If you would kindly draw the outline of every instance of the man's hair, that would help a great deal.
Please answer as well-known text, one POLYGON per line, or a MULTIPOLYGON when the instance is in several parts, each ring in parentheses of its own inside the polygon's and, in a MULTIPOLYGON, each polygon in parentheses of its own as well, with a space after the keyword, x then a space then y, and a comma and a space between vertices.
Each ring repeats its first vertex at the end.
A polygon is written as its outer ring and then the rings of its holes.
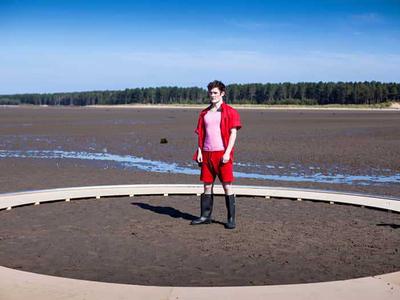
POLYGON ((221 81, 215 80, 211 82, 210 82, 207 87, 209 92, 210 91, 214 88, 218 88, 220 91, 221 92, 226 92, 226 88, 224 84, 221 81))

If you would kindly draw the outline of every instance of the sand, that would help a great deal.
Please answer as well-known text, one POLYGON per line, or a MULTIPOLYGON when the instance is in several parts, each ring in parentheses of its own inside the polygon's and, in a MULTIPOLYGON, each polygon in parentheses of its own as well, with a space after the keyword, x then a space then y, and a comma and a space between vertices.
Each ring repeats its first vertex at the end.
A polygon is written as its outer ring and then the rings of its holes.
MULTIPOLYGON (((197 197, 166 197, 112 198, 30 206, 0 212, 0 265, 41 273, 75 278, 139 284, 202 286, 280 284, 345 279, 400 270, 399 237, 400 219, 398 214, 350 206, 245 197, 238 199, 238 228, 233 231, 224 230, 225 212, 222 196, 216 202, 213 225, 194 227, 189 225, 190 220, 199 213, 199 205, 197 197)), ((240 110, 244 127, 239 132, 235 160, 244 164, 268 164, 287 167, 294 163, 305 168, 318 166, 321 172, 344 171, 350 174, 400 174, 400 136, 398 112, 378 111, 240 110)), ((53 150, 103 152, 143 157, 148 159, 194 166, 191 160, 196 144, 194 133, 198 110, 192 109, 54 108, 0 108, 0 150, 53 150), (160 138, 167 138, 168 144, 160 144, 160 138)), ((7 192, 49 188, 108 184, 153 183, 199 183, 197 175, 146 172, 105 162, 64 159, 0 158, 0 192, 7 192)), ((400 197, 399 184, 376 184, 370 185, 294 182, 239 178, 234 184, 280 186, 325 189, 400 197)))

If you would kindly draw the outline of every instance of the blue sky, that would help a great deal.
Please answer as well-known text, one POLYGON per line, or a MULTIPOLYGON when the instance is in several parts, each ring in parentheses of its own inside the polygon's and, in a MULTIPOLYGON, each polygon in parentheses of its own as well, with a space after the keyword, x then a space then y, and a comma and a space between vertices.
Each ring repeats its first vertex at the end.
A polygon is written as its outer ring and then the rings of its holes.
POLYGON ((52 92, 119 89, 154 86, 204 86, 211 80, 218 79, 227 83, 325 81, 355 81, 374 80, 386 82, 400 82, 400 1, 339 0, 333 1, 123 1, 60 1, 18 1, 0 0, 0 94, 32 92, 52 92))

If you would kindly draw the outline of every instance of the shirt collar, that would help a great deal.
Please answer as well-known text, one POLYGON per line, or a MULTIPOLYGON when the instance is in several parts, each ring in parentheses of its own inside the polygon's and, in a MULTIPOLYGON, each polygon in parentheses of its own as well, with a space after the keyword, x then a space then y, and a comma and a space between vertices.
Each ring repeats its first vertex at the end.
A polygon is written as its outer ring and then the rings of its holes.
MULTIPOLYGON (((224 110, 225 102, 223 101, 221 105, 218 109, 217 112, 222 112, 224 110)), ((212 105, 211 103, 207 108, 206 110, 209 111, 211 109, 212 105)))

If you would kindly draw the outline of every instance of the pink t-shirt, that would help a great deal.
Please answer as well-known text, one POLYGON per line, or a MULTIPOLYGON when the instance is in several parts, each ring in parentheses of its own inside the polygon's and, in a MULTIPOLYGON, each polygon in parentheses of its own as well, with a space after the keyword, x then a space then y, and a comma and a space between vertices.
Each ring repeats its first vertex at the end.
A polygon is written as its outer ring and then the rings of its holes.
POLYGON ((221 132, 220 126, 221 118, 221 112, 219 111, 211 112, 213 111, 208 111, 204 117, 205 129, 206 132, 203 150, 208 151, 220 151, 224 150, 224 147, 221 132))

